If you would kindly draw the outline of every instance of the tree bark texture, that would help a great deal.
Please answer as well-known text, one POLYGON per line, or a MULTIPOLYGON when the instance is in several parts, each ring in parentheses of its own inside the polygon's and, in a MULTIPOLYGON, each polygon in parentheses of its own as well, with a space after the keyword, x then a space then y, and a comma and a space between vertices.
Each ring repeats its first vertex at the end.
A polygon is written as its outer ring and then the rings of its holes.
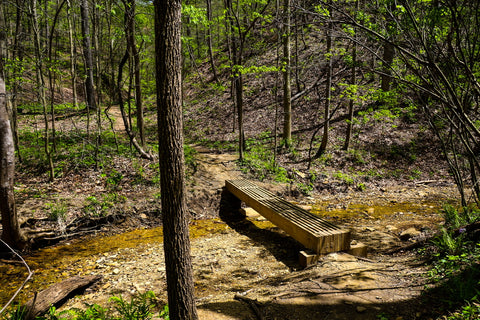
MULTIPOLYGON (((350 146, 351 139, 353 131, 354 109, 354 99, 350 98, 349 101, 347 121, 347 126, 344 147, 343 145, 343 150, 348 150, 350 146)), ((356 86, 357 78, 357 74, 356 76, 357 68, 357 43, 356 28, 354 28, 355 32, 353 42, 352 55, 351 84, 356 86)), ((359 0, 356 0, 355 8, 358 13, 359 10, 359 0)))
POLYGON ((55 284, 40 292, 33 298, 28 301, 25 305, 27 312, 26 320, 32 320, 45 314, 52 305, 57 306, 63 302, 67 297, 72 296, 75 291, 80 290, 87 287, 100 280, 103 276, 95 275, 91 275, 87 276, 75 276, 55 284))
POLYGON ((125 4, 125 14, 126 30, 127 44, 130 57, 133 59, 133 72, 135 92, 135 98, 137 121, 137 127, 140 139, 140 143, 142 147, 145 147, 144 119, 143 116, 143 106, 141 86, 140 69, 140 62, 139 53, 136 46, 135 35, 135 9, 136 5, 135 0, 128 0, 125 4))
POLYGON ((286 147, 290 147, 291 143, 292 117, 291 85, 291 59, 290 36, 290 25, 291 21, 290 16, 290 0, 284 0, 284 18, 283 51, 283 65, 282 63, 284 80, 283 87, 283 102, 284 116, 283 137, 283 141, 286 147))
POLYGON ((208 24, 207 35, 208 51, 210 63, 213 75, 213 79, 215 82, 219 82, 216 70, 213 52, 212 37, 211 25, 212 21, 212 13, 211 0, 206 0, 207 12, 207 18, 208 24))
POLYGON ((328 23, 328 27, 326 31, 326 49, 328 62, 326 78, 325 96, 324 117, 324 130, 322 138, 321 144, 314 158, 318 158, 322 156, 326 151, 329 139, 330 119, 331 94, 332 88, 331 89, 332 82, 332 73, 333 63, 332 65, 333 58, 331 54, 332 52, 332 42, 333 24, 330 20, 328 23))
POLYGON ((383 64, 381 78, 381 89, 386 92, 390 90, 391 84, 392 75, 391 74, 392 72, 391 67, 392 69, 392 64, 394 59, 395 49, 393 45, 389 43, 385 43, 384 45, 383 58, 383 64))
POLYGON ((155 32, 156 66, 158 123, 159 141, 159 152, 161 183, 161 198, 164 234, 164 243, 168 298, 171 319, 186 320, 198 318, 194 298, 194 288, 188 224, 188 217, 185 199, 184 168, 182 111, 181 52, 181 0, 157 0, 154 2, 155 8, 155 32))
POLYGON ((52 156, 52 151, 50 147, 50 127, 48 119, 48 114, 46 98, 45 87, 46 88, 43 70, 44 68, 43 61, 44 63, 44 57, 42 48, 40 35, 41 31, 39 26, 37 10, 37 2, 33 0, 31 3, 31 16, 33 28, 32 27, 34 41, 35 53, 35 67, 37 91, 39 102, 43 110, 43 118, 45 126, 44 131, 44 149, 49 167, 49 180, 51 183, 54 179, 54 166, 52 156))
POLYGON ((89 17, 88 0, 82 0, 80 4, 81 10, 81 22, 83 42, 83 47, 85 62, 85 69, 86 77, 85 84, 87 109, 96 109, 96 102, 94 92, 93 65, 93 55, 92 50, 90 30, 89 21, 89 17))
POLYGON ((21 233, 16 210, 14 192, 15 152, 12 131, 6 104, 6 94, 5 83, 2 74, 3 70, 0 70, 0 209, 2 220, 2 226, 3 230, 1 238, 10 246, 17 249, 24 249, 26 242, 21 233))

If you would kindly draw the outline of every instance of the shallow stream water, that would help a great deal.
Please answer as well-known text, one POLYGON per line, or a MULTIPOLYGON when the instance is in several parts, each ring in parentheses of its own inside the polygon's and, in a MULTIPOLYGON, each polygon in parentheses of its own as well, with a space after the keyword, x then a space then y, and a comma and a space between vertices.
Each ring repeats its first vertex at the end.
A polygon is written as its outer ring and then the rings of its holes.
MULTIPOLYGON (((163 233, 161 227, 149 229, 139 229, 119 234, 107 236, 101 235, 82 238, 64 242, 59 245, 38 250, 24 258, 34 273, 33 277, 26 285, 17 299, 17 301, 25 302, 32 297, 35 291, 43 290, 52 284, 69 278, 76 275, 98 274, 96 259, 100 256, 114 253, 117 249, 132 248, 146 244, 163 242, 163 233)), ((356 217, 377 219, 389 215, 423 215, 432 214, 439 211, 442 202, 428 202, 402 203, 393 202, 381 204, 368 203, 362 204, 352 204, 344 203, 335 205, 325 202, 318 202, 312 206, 311 211, 321 216, 325 216, 348 220, 356 217)), ((10 298, 27 276, 26 268, 20 264, 0 263, 0 274, 2 274, 0 281, 0 305, 3 306, 10 298)), ((225 226, 222 222, 216 219, 210 220, 196 220, 191 223, 190 232, 192 238, 202 237, 223 231, 225 226)), ((264 227, 271 227, 270 223, 266 223, 264 227)), ((261 223, 258 227, 262 227, 261 223)))
MULTIPOLYGON (((17 299, 17 301, 25 302, 32 297, 35 291, 43 290, 52 284, 69 278, 76 275, 99 274, 96 271, 97 263, 92 257, 115 252, 119 249, 136 247, 143 244, 160 243, 164 240, 162 226, 150 229, 137 229, 129 232, 108 236, 92 236, 65 242, 56 246, 40 249, 24 257, 25 260, 34 274, 32 278, 26 285, 17 299)), ((0 263, 0 308, 4 305, 28 276, 26 268, 22 264, 0 263)), ((226 227, 217 220, 195 220, 190 227, 191 238, 201 237, 218 232, 226 227)))

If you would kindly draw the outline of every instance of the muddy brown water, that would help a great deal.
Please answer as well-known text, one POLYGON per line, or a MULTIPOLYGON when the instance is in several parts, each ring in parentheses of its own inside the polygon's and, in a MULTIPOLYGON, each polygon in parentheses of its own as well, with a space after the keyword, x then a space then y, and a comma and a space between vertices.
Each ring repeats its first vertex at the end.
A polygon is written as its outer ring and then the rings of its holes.
MULTIPOLYGON (((42 290, 52 284, 76 275, 83 275, 96 273, 96 263, 90 259, 101 254, 106 254, 127 248, 134 248, 140 245, 159 243, 163 243, 163 232, 161 226, 150 229, 139 229, 124 233, 111 236, 101 236, 78 239, 56 246, 40 249, 24 258, 26 262, 34 273, 32 280, 27 283, 19 296, 18 301, 25 302, 31 298, 36 291, 42 290)), ((0 306, 5 304, 29 275, 26 269, 22 264, 0 263, 0 274, 2 274, 0 281, 0 306)), ((215 220, 200 220, 191 225, 190 232, 192 238, 203 237, 219 232, 224 226, 215 220)))
MULTIPOLYGON (((57 246, 41 249, 25 257, 26 262, 34 272, 32 280, 27 283, 19 296, 18 300, 24 302, 33 296, 34 292, 44 289, 54 283, 68 278, 75 275, 83 275, 97 273, 96 264, 91 258, 103 254, 107 255, 123 248, 134 248, 141 245, 159 243, 163 241, 162 227, 150 229, 140 229, 112 236, 100 236, 74 240, 57 246)), ((443 202, 430 202, 399 203, 367 204, 343 204, 332 207, 331 202, 317 202, 312 207, 312 212, 325 217, 336 217, 346 222, 355 217, 368 217, 372 219, 379 219, 394 215, 399 215, 409 221, 408 217, 419 216, 432 216, 438 211, 443 202)), ((2 275, 0 281, 0 301, 3 306, 18 288, 27 276, 27 270, 20 264, 0 263, 0 271, 2 275)), ((213 220, 195 220, 191 227, 191 238, 207 238, 224 230, 225 226, 221 221, 213 220)), ((269 222, 254 218, 253 221, 257 228, 274 228, 269 222)))

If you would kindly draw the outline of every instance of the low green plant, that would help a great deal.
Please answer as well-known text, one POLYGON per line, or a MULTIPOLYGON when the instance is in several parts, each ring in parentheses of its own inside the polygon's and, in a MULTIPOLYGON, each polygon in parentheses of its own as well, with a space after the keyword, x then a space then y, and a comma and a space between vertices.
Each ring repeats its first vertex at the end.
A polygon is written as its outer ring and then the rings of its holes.
MULTIPOLYGON (((36 320, 62 320, 71 319, 71 318, 74 314, 75 313, 71 310, 57 311, 56 307, 52 305, 46 314, 40 317, 37 317, 36 320)), ((103 319, 99 319, 97 320, 101 320, 103 319)), ((73 318, 76 319, 78 318, 73 318)), ((92 319, 94 318, 89 318, 92 319)))
POLYGON ((186 170, 186 176, 187 178, 194 174, 197 170, 198 163, 196 158, 197 152, 194 148, 188 145, 184 145, 184 153, 186 170))
POLYGON ((127 320, 144 320, 151 319, 153 315, 152 309, 156 304, 156 299, 155 295, 152 290, 132 297, 129 302, 125 301, 122 296, 115 296, 110 298, 109 300, 115 303, 115 308, 120 315, 122 315, 122 319, 127 320))
POLYGON ((310 196, 314 188, 314 185, 311 183, 303 183, 299 182, 298 184, 297 182, 297 187, 300 192, 305 195, 310 196))
POLYGON ((287 170, 274 161, 274 155, 270 143, 271 137, 269 132, 265 132, 255 139, 249 139, 245 142, 247 147, 244 155, 244 159, 238 163, 241 170, 245 173, 250 173, 256 176, 259 180, 263 180, 266 178, 271 178, 278 182, 290 182, 291 180, 287 170))
POLYGON ((132 166, 135 173, 135 177, 133 183, 136 184, 136 185, 145 183, 147 180, 145 172, 145 169, 142 164, 138 159, 134 159, 132 162, 132 166))
POLYGON ((356 149, 350 149, 347 151, 347 155, 348 153, 350 159, 355 163, 359 164, 363 164, 367 163, 366 157, 367 159, 367 153, 364 151, 356 149))
POLYGON ((21 320, 25 319, 26 314, 26 310, 25 306, 19 304, 13 308, 7 315, 4 319, 3 317, 2 319, 9 320, 21 320))
POLYGON ((112 190, 118 190, 121 182, 124 177, 122 173, 112 168, 111 169, 105 170, 101 175, 101 177, 105 179, 105 182, 107 189, 112 190))
POLYGON ((334 173, 333 176, 335 178, 342 181, 344 183, 348 185, 353 185, 354 183, 354 179, 353 177, 349 175, 339 171, 339 172, 334 173))
POLYGON ((480 304, 477 297, 475 296, 472 300, 467 302, 461 309, 460 311, 456 312, 447 318, 449 320, 473 320, 480 319, 480 304))
POLYGON ((68 310, 74 315, 74 319, 79 320, 105 320, 114 319, 111 315, 110 316, 111 312, 108 308, 105 308, 97 304, 86 304, 87 308, 87 309, 84 310, 80 309, 76 309, 68 310))
POLYGON ((379 320, 389 320, 390 318, 388 314, 382 312, 382 313, 379 314, 375 317, 379 320))
POLYGON ((422 174, 422 172, 418 169, 413 169, 411 172, 411 173, 409 177, 410 180, 415 180, 419 178, 422 174))
POLYGON ((60 202, 51 203, 47 203, 45 206, 47 210, 48 214, 48 218, 53 221, 59 220, 65 220, 66 215, 67 211, 67 205, 62 201, 58 201, 60 202))
POLYGON ((356 187, 358 191, 362 191, 362 192, 366 190, 366 185, 363 183, 358 183, 356 186, 356 187))
POLYGON ((441 228, 441 234, 434 238, 432 241, 440 252, 441 254, 446 255, 452 255, 454 256, 462 253, 462 250, 466 248, 465 238, 464 234, 462 234, 455 236, 453 232, 446 229, 447 228, 441 228))
MULTIPOLYGON (((122 296, 112 296, 109 300, 113 305, 113 307, 106 307, 96 304, 85 304, 87 308, 85 309, 76 308, 59 311, 52 305, 45 315, 36 318, 36 320, 148 320, 153 318, 158 309, 155 295, 152 290, 132 296, 128 302, 122 296)), ((10 312, 6 318, 0 318, 3 320, 23 320, 25 316, 25 307, 18 306, 10 312)), ((169 310, 167 304, 158 313, 158 318, 162 319, 169 320, 169 310)))
POLYGON ((95 196, 90 196, 86 198, 85 203, 83 210, 85 214, 95 216, 105 216, 108 212, 108 210, 114 207, 118 203, 122 203, 126 201, 126 197, 115 192, 109 192, 111 193, 104 194, 100 200, 95 196))
POLYGON ((459 209, 451 205, 447 204, 443 206, 441 213, 442 213, 445 221, 445 226, 450 229, 457 229, 461 227, 475 222, 480 220, 480 209, 476 206, 472 205, 459 209))
POLYGON ((161 318, 166 319, 164 320, 169 320, 169 309, 168 305, 165 305, 163 309, 163 310, 160 311, 159 316, 161 318))

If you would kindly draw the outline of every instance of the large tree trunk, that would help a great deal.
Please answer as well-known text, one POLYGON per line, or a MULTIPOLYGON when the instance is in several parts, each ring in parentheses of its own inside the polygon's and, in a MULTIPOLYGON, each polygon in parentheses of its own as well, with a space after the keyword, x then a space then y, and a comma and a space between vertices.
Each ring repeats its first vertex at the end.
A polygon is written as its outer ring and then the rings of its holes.
POLYGON ((291 88, 291 65, 290 32, 290 0, 284 0, 284 18, 283 51, 283 75, 284 79, 283 88, 283 105, 284 113, 283 136, 283 143, 288 149, 291 145, 292 116, 291 88))
POLYGON ((133 60, 135 96, 136 109, 137 119, 137 128, 139 133, 141 146, 144 147, 145 145, 144 122, 143 113, 142 96, 140 74, 140 63, 139 54, 136 46, 135 39, 135 0, 128 0, 125 4, 125 14, 127 46, 129 49, 129 55, 133 60))
POLYGON ((12 132, 6 104, 6 96, 5 83, 3 77, 3 70, 0 70, 0 208, 2 220, 2 226, 3 230, 1 239, 11 246, 17 249, 24 249, 26 245, 26 241, 21 232, 17 216, 15 203, 14 190, 15 152, 12 132))
MULTIPOLYGON (((354 100, 352 97, 349 101, 348 113, 347 118, 347 126, 344 147, 343 145, 343 150, 348 150, 350 146, 351 139, 353 130, 354 110, 354 100)), ((357 81, 356 79, 357 63, 357 44, 356 27, 355 29, 355 33, 353 41, 352 58, 351 80, 351 84, 355 86, 357 81)), ((359 0, 356 0, 355 9, 357 13, 359 10, 359 0)))
POLYGON ((231 55, 232 67, 231 71, 232 75, 232 96, 237 113, 237 120, 239 136, 239 146, 238 144, 239 160, 243 161, 244 145, 245 144, 244 137, 243 114, 243 76, 239 68, 242 64, 242 52, 243 52, 241 36, 241 30, 237 30, 240 36, 236 37, 235 24, 235 18, 231 0, 225 1, 226 13, 226 20, 228 21, 230 32, 231 55))
POLYGON ((211 0, 206 0, 207 10, 207 16, 208 24, 207 35, 208 51, 211 68, 212 68, 213 78, 214 81, 217 82, 219 81, 218 78, 215 65, 213 53, 212 34, 211 28, 212 18, 212 13, 211 0))
POLYGON ((82 0, 80 3, 82 33, 83 41, 83 47, 85 62, 85 68, 86 78, 85 83, 86 99, 87 109, 96 110, 96 103, 94 89, 93 68, 93 56, 91 42, 89 21, 89 17, 88 0, 82 0))
POLYGON ((381 78, 381 89, 386 92, 390 91, 391 83, 392 75, 391 77, 392 69, 391 71, 392 64, 394 59, 395 49, 393 45, 389 43, 385 43, 384 45, 383 58, 383 62, 381 78))
POLYGON ((24 52, 23 42, 24 40, 24 31, 23 20, 25 9, 23 0, 16 0, 16 18, 12 61, 19 61, 12 67, 13 79, 11 100, 12 114, 12 127, 16 151, 19 162, 22 163, 22 155, 19 148, 18 127, 17 115, 18 95, 21 87, 21 83, 20 79, 21 75, 21 66, 23 62, 24 52))
POLYGON ((326 78, 325 96, 324 115, 324 130, 322 138, 321 144, 314 158, 318 158, 322 156, 326 151, 329 139, 330 120, 331 92, 332 78, 333 58, 331 54, 332 50, 332 42, 333 24, 330 20, 328 23, 328 27, 326 31, 326 49, 328 62, 326 78))
POLYGON ((76 82, 77 78, 76 69, 76 48, 74 38, 74 33, 73 29, 75 24, 72 15, 72 6, 70 0, 67 0, 67 19, 68 27, 69 45, 70 51, 69 49, 70 59, 70 70, 72 90, 73 107, 76 109, 78 103, 77 98, 76 82))
POLYGON ((185 198, 183 136, 181 64, 181 0, 155 0, 155 40, 156 62, 157 97, 159 144, 159 154, 161 181, 161 197, 164 235, 164 243, 168 298, 171 320, 186 320, 198 318, 194 298, 194 287, 188 224, 188 216, 185 198))
POLYGON ((31 14, 35 53, 35 66, 38 98, 43 110, 43 118, 45 126, 44 131, 44 149, 47 159, 49 167, 49 180, 51 183, 54 179, 54 168, 50 143, 50 129, 47 106, 45 88, 46 88, 43 70, 43 63, 44 59, 43 52, 41 45, 40 32, 41 32, 38 21, 37 6, 36 0, 31 0, 31 14))

